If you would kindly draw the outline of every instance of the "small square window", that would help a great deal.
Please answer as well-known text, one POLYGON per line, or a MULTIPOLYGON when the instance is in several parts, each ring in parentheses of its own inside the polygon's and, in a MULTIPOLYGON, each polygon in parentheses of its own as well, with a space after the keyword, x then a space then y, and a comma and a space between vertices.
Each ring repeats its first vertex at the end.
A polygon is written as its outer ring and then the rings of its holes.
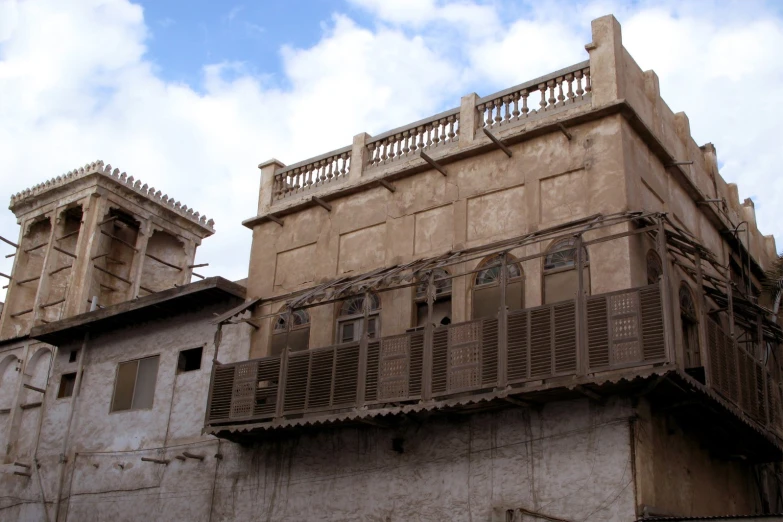
POLYGON ((70 351, 69 356, 69 363, 71 363, 76 362, 79 349, 70 351))
POLYGON ((116 377, 111 409, 112 412, 129 410, 148 409, 152 408, 159 360, 159 355, 150 357, 119 363, 116 377))
POLYGON ((200 347, 181 351, 178 358, 177 372, 180 373, 198 370, 201 368, 201 363, 203 351, 203 347, 200 347))
POLYGON ((74 391, 75 383, 77 374, 75 372, 73 373, 62 374, 58 391, 57 398, 67 398, 72 396, 74 391))

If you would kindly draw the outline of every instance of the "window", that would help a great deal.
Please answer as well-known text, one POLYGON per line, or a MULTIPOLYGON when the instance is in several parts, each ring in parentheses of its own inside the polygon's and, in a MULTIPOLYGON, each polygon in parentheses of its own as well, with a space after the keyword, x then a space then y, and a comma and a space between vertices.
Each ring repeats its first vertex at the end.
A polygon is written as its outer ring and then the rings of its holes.
MULTIPOLYGON (((475 276, 473 288, 473 319, 485 317, 496 317, 499 309, 500 301, 500 280, 502 260, 500 255, 486 259, 481 266, 481 270, 475 276)), ((507 254, 506 295, 506 304, 510 310, 523 309, 523 273, 520 265, 513 256, 507 254)))
MULTIPOLYGON (((343 302, 339 314, 337 321, 337 343, 344 343, 358 341, 361 337, 363 332, 365 296, 358 296, 343 302)), ((367 334, 368 338, 373 339, 380 336, 380 319, 379 315, 380 305, 379 298, 374 294, 369 294, 369 313, 367 325, 367 334)))
POLYGON ((141 359, 119 363, 118 368, 111 408, 111 412, 152 408, 159 360, 159 356, 154 356, 141 359))
MULTIPOLYGON (((432 270, 434 276, 433 281, 435 289, 435 298, 433 302, 433 324, 437 326, 442 325, 447 325, 451 323, 452 307, 452 282, 447 271, 441 268, 437 268, 432 270)), ((428 314, 427 303, 427 290, 429 278, 429 271, 419 277, 419 281, 414 298, 417 316, 416 321, 416 326, 420 327, 426 324, 428 314)))
POLYGON ((76 362, 79 350, 78 349, 76 350, 71 350, 69 354, 69 363, 71 363, 76 362))
POLYGON ((183 350, 179 352, 177 368, 177 372, 180 373, 198 370, 201 368, 201 363, 203 351, 203 346, 191 349, 183 350))
POLYGON ((647 284, 657 284, 663 273, 661 259, 655 251, 649 250, 646 257, 647 273, 647 284))
MULTIPOLYGON (((578 290, 578 274, 576 270, 577 255, 575 238, 566 238, 556 242, 550 247, 549 252, 544 258, 543 275, 544 282, 543 286, 544 298, 544 304, 554 303, 575 298, 578 290)), ((582 255, 584 261, 583 278, 585 293, 590 294, 590 282, 589 261, 587 250, 583 248, 582 255)))
POLYGON ((58 391, 57 398, 67 398, 72 396, 73 394, 76 378, 77 373, 68 373, 62 375, 58 391))
POLYGON ((271 348, 271 355, 280 355, 286 347, 291 351, 306 350, 309 346, 310 320, 309 314, 304 310, 296 310, 291 313, 287 312, 279 314, 275 319, 272 335, 271 348))
POLYGON ((679 290, 679 295, 683 349, 685 357, 686 368, 695 368, 701 366, 698 339, 698 318, 693 294, 687 284, 681 283, 679 290))

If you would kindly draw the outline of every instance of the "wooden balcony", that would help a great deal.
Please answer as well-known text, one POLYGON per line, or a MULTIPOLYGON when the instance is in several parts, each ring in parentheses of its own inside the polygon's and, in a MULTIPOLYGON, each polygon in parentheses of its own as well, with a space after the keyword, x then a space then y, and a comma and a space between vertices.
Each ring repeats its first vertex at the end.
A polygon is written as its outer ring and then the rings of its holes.
POLYGON ((662 366, 668 362, 660 284, 586 297, 582 304, 575 300, 498 314, 497 318, 486 318, 376 339, 325 347, 217 366, 213 369, 206 422, 207 431, 218 432, 226 425, 283 426, 293 420, 311 422, 339 414, 390 412, 389 408, 404 410, 406 405, 437 407, 438 402, 456 398, 488 398, 544 388, 573 387, 609 371, 662 366))

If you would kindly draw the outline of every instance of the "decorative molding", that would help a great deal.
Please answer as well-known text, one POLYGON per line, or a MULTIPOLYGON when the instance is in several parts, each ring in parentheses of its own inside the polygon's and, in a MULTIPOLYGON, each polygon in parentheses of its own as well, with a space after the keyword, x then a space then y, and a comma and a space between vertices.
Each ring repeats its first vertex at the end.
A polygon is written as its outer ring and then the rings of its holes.
POLYGON ((12 196, 10 202, 10 207, 14 207, 28 199, 92 174, 102 175, 165 207, 183 217, 214 233, 214 221, 186 206, 158 190, 130 176, 116 168, 112 170, 111 165, 99 160, 78 168, 22 191, 12 196))

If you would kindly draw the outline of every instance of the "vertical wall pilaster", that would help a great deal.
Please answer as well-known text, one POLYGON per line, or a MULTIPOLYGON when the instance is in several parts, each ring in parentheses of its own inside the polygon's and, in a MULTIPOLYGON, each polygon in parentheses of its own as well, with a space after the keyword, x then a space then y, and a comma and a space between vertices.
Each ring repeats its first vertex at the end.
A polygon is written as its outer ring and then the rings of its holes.
POLYGON ((260 184, 257 215, 264 215, 269 213, 274 196, 274 192, 275 174, 276 170, 283 168, 285 164, 273 158, 258 165, 260 172, 260 184))
POLYGON ((459 135, 458 146, 461 149, 469 146, 473 144, 479 124, 478 120, 479 116, 476 107, 476 103, 479 98, 476 93, 471 93, 461 98, 460 109, 459 135))
POLYGON ((625 97, 625 77, 624 56, 620 24, 614 16, 608 15, 592 21, 592 42, 586 46, 590 56, 590 67, 592 91, 592 105, 597 107, 609 104, 625 97))
POLYGON ((144 267, 146 260, 146 251, 148 242, 153 232, 152 222, 149 220, 143 220, 140 225, 135 245, 136 251, 130 272, 132 284, 128 298, 131 299, 138 297, 144 267))
POLYGON ((70 286, 72 290, 68 296, 63 317, 67 317, 81 313, 87 310, 87 302, 92 296, 87 295, 91 288, 89 281, 92 276, 92 254, 99 240, 99 226, 106 208, 107 201, 98 193, 94 193, 86 201, 83 210, 83 220, 82 229, 78 239, 75 253, 76 257, 72 261, 70 286))
POLYGON ((354 136, 352 147, 349 173, 350 179, 355 179, 362 176, 368 161, 367 142, 373 137, 366 133, 361 133, 354 136))

